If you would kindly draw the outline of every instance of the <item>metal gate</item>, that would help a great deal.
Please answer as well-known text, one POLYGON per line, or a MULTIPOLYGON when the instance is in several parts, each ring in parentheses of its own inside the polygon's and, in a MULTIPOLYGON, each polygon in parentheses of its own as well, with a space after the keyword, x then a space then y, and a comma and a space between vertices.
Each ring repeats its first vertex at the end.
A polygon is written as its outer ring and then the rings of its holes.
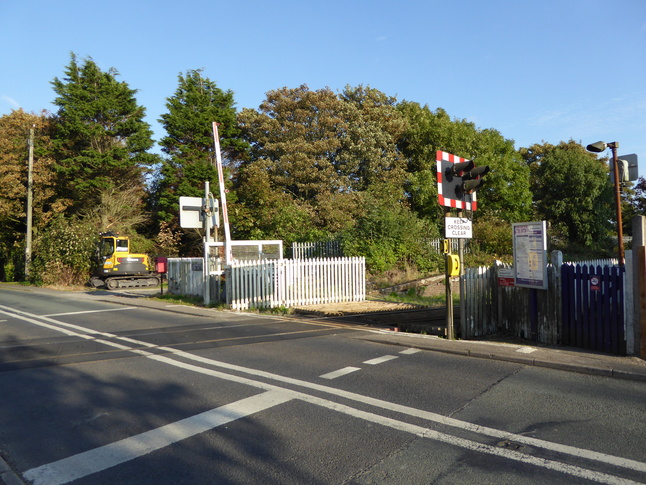
POLYGON ((577 265, 566 263, 561 266, 562 286, 562 344, 619 355, 626 355, 626 343, 624 317, 624 266, 577 265))

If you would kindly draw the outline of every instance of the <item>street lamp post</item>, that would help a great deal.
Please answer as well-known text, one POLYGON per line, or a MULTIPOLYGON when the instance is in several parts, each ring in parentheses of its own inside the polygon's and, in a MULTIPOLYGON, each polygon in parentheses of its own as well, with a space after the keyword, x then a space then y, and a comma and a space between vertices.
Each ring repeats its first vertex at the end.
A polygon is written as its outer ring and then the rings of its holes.
POLYGON ((620 146, 618 142, 607 143, 600 141, 587 146, 587 150, 593 152, 598 153, 603 151, 607 148, 610 148, 612 152, 615 194, 617 225, 618 247, 618 259, 619 265, 624 266, 624 260, 623 232, 622 223, 621 198, 621 192, 619 175, 617 149, 620 146))

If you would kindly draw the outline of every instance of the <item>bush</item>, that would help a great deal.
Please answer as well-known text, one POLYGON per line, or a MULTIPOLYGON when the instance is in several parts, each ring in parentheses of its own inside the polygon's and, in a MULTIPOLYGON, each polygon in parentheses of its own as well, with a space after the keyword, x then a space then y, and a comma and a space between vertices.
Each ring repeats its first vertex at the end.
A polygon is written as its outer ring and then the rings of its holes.
POLYGON ((38 284, 53 285, 75 285, 86 284, 90 277, 92 262, 96 246, 97 238, 93 227, 75 217, 69 218, 60 215, 50 223, 48 227, 34 240, 32 264, 30 277, 31 281, 38 284))

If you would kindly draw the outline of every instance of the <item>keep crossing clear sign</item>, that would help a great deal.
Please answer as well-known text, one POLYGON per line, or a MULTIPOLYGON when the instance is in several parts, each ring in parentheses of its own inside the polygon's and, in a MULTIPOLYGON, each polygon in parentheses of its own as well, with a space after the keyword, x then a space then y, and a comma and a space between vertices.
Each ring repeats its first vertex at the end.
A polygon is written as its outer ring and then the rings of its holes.
POLYGON ((445 217, 445 236, 447 239, 458 238, 465 238, 469 239, 472 238, 472 221, 468 219, 464 218, 454 217, 445 217))

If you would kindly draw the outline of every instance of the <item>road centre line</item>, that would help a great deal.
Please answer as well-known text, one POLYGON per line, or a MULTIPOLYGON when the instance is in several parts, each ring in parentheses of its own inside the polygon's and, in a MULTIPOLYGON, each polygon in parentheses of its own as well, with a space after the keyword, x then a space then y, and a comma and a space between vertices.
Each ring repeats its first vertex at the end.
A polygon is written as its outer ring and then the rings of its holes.
POLYGON ((398 352, 401 354, 407 355, 411 355, 416 353, 421 352, 421 349, 413 348, 409 348, 398 352))
MULTIPOLYGON (((640 472, 646 472, 646 463, 593 451, 555 443, 482 426, 433 413, 326 386, 263 371, 218 361, 168 347, 160 347, 144 342, 140 342, 129 339, 139 345, 156 348, 170 353, 175 357, 181 357, 211 366, 219 367, 316 390, 377 407, 416 417, 483 435, 512 441, 543 449, 629 469, 640 472)), ((130 350, 148 358, 223 379, 246 383, 253 386, 268 390, 285 390, 279 387, 228 374, 181 362, 162 355, 152 354, 142 350, 132 349, 130 350)), ((6 309, 14 312, 0 311, 1 313, 20 318, 35 324, 55 329, 64 333, 86 339, 93 338, 92 335, 80 334, 35 320, 32 314, 0 305, 0 309, 6 309)), ((72 327, 82 331, 93 332, 89 329, 47 318, 43 319, 65 327, 72 327)), ((303 393, 297 398, 310 402, 313 397, 303 393)), ((101 332, 94 333, 117 339, 126 340, 118 336, 101 332)), ((615 482, 603 480, 607 483, 634 483, 629 481, 615 482)), ((502 450, 510 452, 510 450, 496 448, 497 454, 502 450)), ((105 340, 106 345, 119 345, 105 340)), ((515 454, 510 454, 507 458, 514 459, 515 454)), ((341 406, 333 402, 331 406, 341 406)), ((478 444, 478 449, 486 445, 478 444)), ((581 469, 584 473, 590 470, 581 469)), ((613 479, 618 480, 616 477, 608 476, 613 479)), ((541 464, 546 460, 540 459, 541 464)), ((452 435, 445 435, 454 438, 452 435)))
POLYGON ((196 435, 239 419, 284 403, 293 399, 293 394, 277 391, 266 391, 266 392, 219 407, 185 419, 66 458, 38 467, 26 471, 23 476, 35 485, 61 485, 116 466, 196 435))
POLYGON ((397 357, 399 356, 389 355, 379 357, 362 362, 365 364, 371 365, 375 365, 399 358, 397 357))
POLYGON ((361 368, 349 366, 323 375, 319 376, 320 378, 329 379, 334 379, 351 373, 356 371, 361 370, 361 368))
POLYGON ((119 308, 110 309, 92 310, 81 311, 75 312, 70 312, 53 314, 41 315, 44 317, 50 317, 61 316, 74 315, 87 314, 96 313, 109 312, 129 310, 134 309, 138 309, 138 307, 121 307, 119 308))

